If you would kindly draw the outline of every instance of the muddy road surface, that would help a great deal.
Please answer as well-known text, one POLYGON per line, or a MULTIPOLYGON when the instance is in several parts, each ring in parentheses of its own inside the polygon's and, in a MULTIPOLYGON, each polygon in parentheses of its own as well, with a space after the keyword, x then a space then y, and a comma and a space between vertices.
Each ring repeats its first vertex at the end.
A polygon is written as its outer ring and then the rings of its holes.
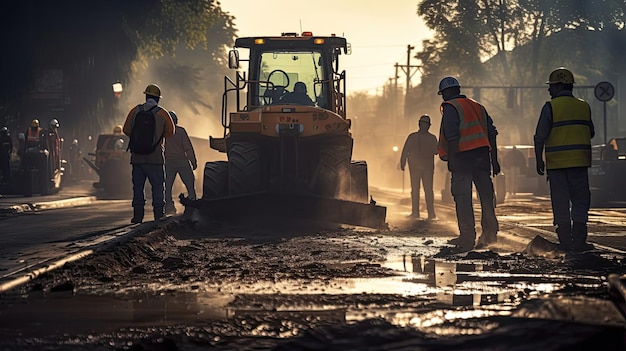
POLYGON ((501 224, 498 243, 484 250, 453 254, 447 241, 457 235, 456 223, 451 206, 437 203, 437 220, 408 220, 405 202, 388 199, 388 231, 342 226, 252 224, 233 228, 206 223, 190 225, 173 216, 154 229, 150 222, 129 229, 127 234, 100 244, 89 255, 63 264, 0 294, 0 349, 7 350, 533 350, 623 350, 626 346, 626 323, 624 317, 624 209, 603 209, 595 211, 590 222, 590 241, 595 242, 597 250, 579 254, 566 254, 555 249, 548 200, 520 196, 496 208, 501 224))

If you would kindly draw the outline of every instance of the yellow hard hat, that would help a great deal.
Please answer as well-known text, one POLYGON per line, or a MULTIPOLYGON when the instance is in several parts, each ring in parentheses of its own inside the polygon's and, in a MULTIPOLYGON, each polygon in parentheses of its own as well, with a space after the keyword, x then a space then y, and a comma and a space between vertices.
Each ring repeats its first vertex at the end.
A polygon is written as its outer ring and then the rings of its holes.
POLYGON ((144 92, 144 94, 154 96, 159 98, 163 97, 161 95, 161 89, 155 84, 151 84, 147 86, 144 92))
POLYGON ((545 83, 548 84, 556 84, 558 83, 571 84, 575 83, 573 75, 571 71, 563 67, 560 67, 555 69, 550 73, 549 80, 545 83))
POLYGON ((38 119, 33 119, 31 122, 31 127, 39 127, 40 123, 38 119))
POLYGON ((113 132, 115 134, 121 134, 122 132, 122 126, 120 125, 118 125, 114 127, 113 132))

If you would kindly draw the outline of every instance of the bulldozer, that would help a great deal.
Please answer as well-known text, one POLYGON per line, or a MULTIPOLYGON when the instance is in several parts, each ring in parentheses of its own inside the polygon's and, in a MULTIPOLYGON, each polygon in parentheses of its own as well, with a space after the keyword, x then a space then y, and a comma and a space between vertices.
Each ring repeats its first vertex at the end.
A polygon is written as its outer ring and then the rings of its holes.
POLYGON ((386 228, 386 208, 377 204, 369 194, 367 162, 363 160, 352 160, 353 140, 350 129, 352 121, 346 117, 346 72, 339 70, 339 55, 351 53, 351 47, 345 38, 337 36, 316 36, 309 32, 297 33, 283 33, 279 36, 244 37, 236 39, 234 48, 228 52, 228 67, 236 70, 235 79, 225 76, 221 118, 224 134, 219 137, 209 136, 209 145, 213 149, 226 154, 227 160, 207 162, 204 169, 201 199, 191 200, 181 196, 181 203, 186 207, 197 209, 202 217, 207 216, 218 220, 239 223, 254 218, 277 221, 288 220, 308 220, 375 228, 386 228), (248 50, 248 59, 240 57, 240 51, 248 50), (247 62, 247 71, 239 70, 247 62))
POLYGON ((121 134, 121 127, 119 127, 119 131, 115 130, 110 134, 100 134, 98 137, 95 153, 89 153, 87 157, 83 157, 83 160, 98 174, 99 180, 93 183, 93 187, 98 191, 98 196, 104 198, 132 198, 132 190, 129 181, 131 177, 130 155, 126 150, 128 143, 128 136, 121 134))

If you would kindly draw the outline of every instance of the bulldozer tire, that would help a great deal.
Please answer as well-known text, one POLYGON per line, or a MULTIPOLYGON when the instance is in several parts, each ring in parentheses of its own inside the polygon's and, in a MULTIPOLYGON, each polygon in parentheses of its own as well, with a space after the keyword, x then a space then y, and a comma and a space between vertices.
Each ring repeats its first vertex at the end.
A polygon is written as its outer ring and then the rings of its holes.
POLYGON ((325 147, 320 150, 320 159, 316 174, 313 180, 313 189, 321 196, 332 198, 349 198, 350 194, 350 170, 349 162, 351 149, 345 146, 334 145, 325 147))
POLYGON ((254 193, 261 191, 261 174, 260 151, 258 145, 246 142, 236 142, 232 144, 228 154, 228 190, 230 195, 238 195, 254 193))
POLYGON ((351 190, 351 200, 357 202, 368 203, 369 199, 368 188, 368 178, 367 165, 366 161, 352 161, 350 169, 351 173, 351 190))
POLYGON ((203 179, 203 188, 202 199, 210 199, 228 196, 228 172, 229 166, 227 161, 214 161, 212 162, 207 162, 205 165, 203 179))

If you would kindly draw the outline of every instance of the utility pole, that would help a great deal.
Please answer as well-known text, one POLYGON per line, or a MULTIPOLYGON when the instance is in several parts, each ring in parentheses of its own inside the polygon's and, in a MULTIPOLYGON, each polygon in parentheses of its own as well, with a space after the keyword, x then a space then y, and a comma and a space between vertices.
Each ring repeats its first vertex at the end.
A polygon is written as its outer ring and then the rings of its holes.
POLYGON ((417 71, 421 66, 417 65, 411 65, 411 51, 416 47, 407 44, 407 61, 406 65, 396 65, 396 73, 398 68, 401 68, 404 73, 405 73, 406 77, 405 97, 404 102, 404 116, 405 120, 409 116, 408 109, 408 94, 411 86, 410 83, 412 77, 417 71))

